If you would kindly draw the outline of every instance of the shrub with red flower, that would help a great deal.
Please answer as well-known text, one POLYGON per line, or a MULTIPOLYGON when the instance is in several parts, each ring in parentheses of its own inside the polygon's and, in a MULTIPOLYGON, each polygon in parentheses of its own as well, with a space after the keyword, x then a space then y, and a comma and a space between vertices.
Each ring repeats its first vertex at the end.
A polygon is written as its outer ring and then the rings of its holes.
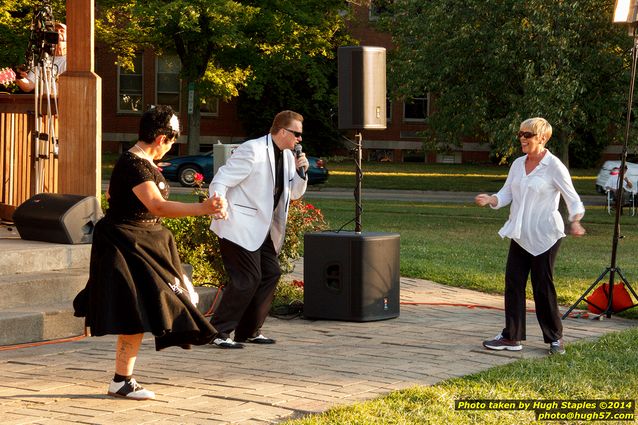
POLYGON ((285 273, 291 272, 293 268, 293 262, 301 256, 303 252, 303 239, 305 233, 325 230, 327 227, 324 217, 320 209, 311 204, 300 199, 291 201, 289 208, 288 218, 285 241, 279 256, 282 270, 285 273))
MULTIPOLYGON (((176 241, 181 261, 193 265, 193 281, 196 285, 207 284, 219 285, 226 282, 227 278, 220 255, 218 239, 210 229, 210 217, 206 216, 163 219, 163 224, 172 231, 176 241)), ((285 241, 279 256, 282 272, 287 273, 293 270, 293 261, 302 256, 304 234, 308 232, 325 230, 327 226, 320 210, 302 200, 298 200, 290 202, 288 224, 287 224, 285 241)), ((303 295, 303 282, 294 285, 294 293, 303 295)), ((207 197, 207 193, 201 186, 201 181, 200 186, 194 189, 199 190, 202 196, 207 197)))
POLYGON ((193 182, 194 186, 193 193, 194 195, 198 196, 200 202, 201 202, 208 198, 208 194, 207 190, 203 188, 204 176, 200 173, 195 173, 193 177, 193 182))

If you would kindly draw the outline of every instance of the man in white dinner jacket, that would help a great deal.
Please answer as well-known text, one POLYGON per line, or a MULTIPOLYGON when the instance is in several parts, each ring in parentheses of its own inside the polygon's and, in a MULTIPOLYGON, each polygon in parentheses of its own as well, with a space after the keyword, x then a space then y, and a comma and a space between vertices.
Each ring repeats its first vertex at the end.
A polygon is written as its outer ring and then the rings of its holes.
POLYGON ((269 312, 277 283, 281 275, 278 254, 284 241, 289 202, 302 196, 308 186, 305 174, 309 163, 303 153, 296 155, 291 151, 302 138, 302 115, 292 111, 282 111, 276 115, 268 135, 244 142, 236 148, 224 166, 220 167, 209 187, 211 196, 216 192, 228 200, 228 218, 224 220, 213 220, 210 229, 218 235, 223 263, 231 281, 224 290, 221 302, 210 321, 219 333, 212 343, 221 348, 243 348, 242 342, 261 344, 272 344, 276 341, 261 334, 261 328, 269 312), (229 337, 234 330, 234 340, 229 337))

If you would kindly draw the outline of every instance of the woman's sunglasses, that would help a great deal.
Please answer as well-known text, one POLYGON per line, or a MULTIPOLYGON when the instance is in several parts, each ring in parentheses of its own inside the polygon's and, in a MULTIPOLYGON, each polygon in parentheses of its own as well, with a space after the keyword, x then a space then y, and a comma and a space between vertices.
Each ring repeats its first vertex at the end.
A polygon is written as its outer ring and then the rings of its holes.
POLYGON ((525 131, 519 131, 517 134, 517 138, 521 139, 520 138, 522 137, 526 139, 532 138, 532 137, 536 136, 536 134, 531 132, 525 131))

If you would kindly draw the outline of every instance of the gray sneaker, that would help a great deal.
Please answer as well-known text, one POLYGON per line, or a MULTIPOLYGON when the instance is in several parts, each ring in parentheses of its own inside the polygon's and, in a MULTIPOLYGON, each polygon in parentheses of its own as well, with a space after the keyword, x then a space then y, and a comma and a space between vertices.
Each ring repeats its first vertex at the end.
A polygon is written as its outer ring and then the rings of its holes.
POLYGON ((488 349, 495 350, 519 351, 523 348, 520 341, 511 340, 503 337, 502 334, 498 334, 493 340, 489 340, 483 341, 483 346, 488 349))
POLYGON ((552 342, 550 344, 549 355, 555 355, 553 354, 564 355, 566 352, 562 339, 558 339, 560 340, 552 342))

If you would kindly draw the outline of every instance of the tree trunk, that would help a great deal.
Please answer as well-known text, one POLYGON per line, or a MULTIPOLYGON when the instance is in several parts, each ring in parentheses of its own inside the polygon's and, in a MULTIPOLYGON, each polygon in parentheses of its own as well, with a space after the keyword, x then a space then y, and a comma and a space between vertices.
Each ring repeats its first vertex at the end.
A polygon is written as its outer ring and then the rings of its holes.
POLYGON ((567 131, 561 129, 557 134, 558 138, 556 148, 557 150, 556 155, 563 163, 569 169, 569 161, 568 136, 567 131))
MULTIPOLYGON (((568 141, 567 132, 561 129, 558 133, 557 148, 556 156, 560 159, 567 168, 569 168, 568 141)), ((564 200, 561 195, 559 206, 559 212, 562 216, 565 223, 569 223, 568 218, 569 214, 564 200)), ((566 228, 566 232, 570 231, 566 228)))
POLYGON ((199 100, 198 92, 195 88, 193 91, 192 108, 192 113, 191 110, 190 99, 188 107, 189 112, 188 119, 188 148, 187 150, 189 155, 196 155, 200 153, 200 130, 201 118, 199 100))

